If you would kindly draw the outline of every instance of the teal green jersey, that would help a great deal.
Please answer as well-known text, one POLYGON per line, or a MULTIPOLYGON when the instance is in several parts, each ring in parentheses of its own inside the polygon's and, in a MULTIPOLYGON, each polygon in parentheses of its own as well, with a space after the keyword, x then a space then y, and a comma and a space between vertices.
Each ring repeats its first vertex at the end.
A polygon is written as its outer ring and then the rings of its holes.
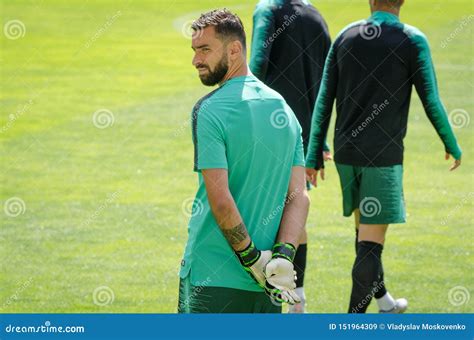
POLYGON ((192 132, 194 147, 194 169, 198 175, 199 185, 193 206, 192 214, 188 227, 188 240, 180 273, 181 279, 191 274, 191 285, 202 286, 226 287, 252 291, 263 291, 242 267, 216 222, 210 207, 201 171, 205 169, 220 168, 228 170, 229 188, 244 222, 252 239, 257 247, 262 250, 271 249, 276 239, 282 215, 289 184, 292 166, 304 166, 304 156, 300 126, 294 114, 283 98, 252 75, 231 78, 215 90, 198 101, 192 112, 192 132))

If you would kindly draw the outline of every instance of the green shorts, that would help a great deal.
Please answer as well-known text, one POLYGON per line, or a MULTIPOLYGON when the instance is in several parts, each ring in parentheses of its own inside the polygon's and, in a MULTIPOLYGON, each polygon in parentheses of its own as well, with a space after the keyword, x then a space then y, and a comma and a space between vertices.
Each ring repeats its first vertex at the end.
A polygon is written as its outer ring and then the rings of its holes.
POLYGON ((273 302, 264 292, 255 292, 230 288, 220 287, 212 287, 206 286, 206 281, 200 286, 191 285, 190 278, 190 274, 185 278, 180 279, 179 290, 178 313, 281 313, 281 306, 277 302, 273 302))
POLYGON ((403 192, 403 165, 398 165, 383 167, 364 167, 340 164, 336 163, 337 170, 339 174, 343 197, 343 212, 344 216, 350 216, 355 209, 360 209, 360 224, 383 224, 404 223, 406 220, 406 216, 403 192))

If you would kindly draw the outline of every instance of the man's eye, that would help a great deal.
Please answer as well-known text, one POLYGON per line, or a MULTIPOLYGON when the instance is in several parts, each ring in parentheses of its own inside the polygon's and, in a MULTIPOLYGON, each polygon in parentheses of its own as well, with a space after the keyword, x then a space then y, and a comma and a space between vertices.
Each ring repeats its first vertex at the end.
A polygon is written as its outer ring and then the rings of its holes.
POLYGON ((208 48, 203 48, 202 51, 205 52, 207 52, 211 50, 208 48))

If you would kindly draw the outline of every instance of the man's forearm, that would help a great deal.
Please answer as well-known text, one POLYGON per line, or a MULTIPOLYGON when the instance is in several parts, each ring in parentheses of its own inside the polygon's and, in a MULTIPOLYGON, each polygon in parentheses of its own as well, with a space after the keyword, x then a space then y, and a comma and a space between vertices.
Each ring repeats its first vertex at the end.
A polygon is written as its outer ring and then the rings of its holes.
POLYGON ((310 200, 306 188, 298 192, 294 192, 289 195, 284 209, 277 239, 278 242, 289 243, 293 244, 296 247, 298 247, 301 235, 306 223, 310 202, 310 200))
POLYGON ((229 198, 211 206, 216 221, 224 236, 234 250, 237 251, 244 249, 249 244, 250 240, 245 224, 243 222, 237 207, 235 204, 234 200, 229 198))

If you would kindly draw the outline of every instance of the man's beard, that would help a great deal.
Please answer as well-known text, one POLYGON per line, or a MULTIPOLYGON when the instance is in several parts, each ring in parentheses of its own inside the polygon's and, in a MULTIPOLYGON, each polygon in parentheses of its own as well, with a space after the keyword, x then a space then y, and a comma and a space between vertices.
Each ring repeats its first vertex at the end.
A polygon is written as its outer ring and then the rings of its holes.
POLYGON ((224 55, 215 68, 212 72, 208 66, 206 66, 209 72, 205 75, 199 75, 201 81, 204 85, 209 86, 213 86, 219 83, 224 77, 227 73, 228 72, 228 68, 227 55, 224 55))

